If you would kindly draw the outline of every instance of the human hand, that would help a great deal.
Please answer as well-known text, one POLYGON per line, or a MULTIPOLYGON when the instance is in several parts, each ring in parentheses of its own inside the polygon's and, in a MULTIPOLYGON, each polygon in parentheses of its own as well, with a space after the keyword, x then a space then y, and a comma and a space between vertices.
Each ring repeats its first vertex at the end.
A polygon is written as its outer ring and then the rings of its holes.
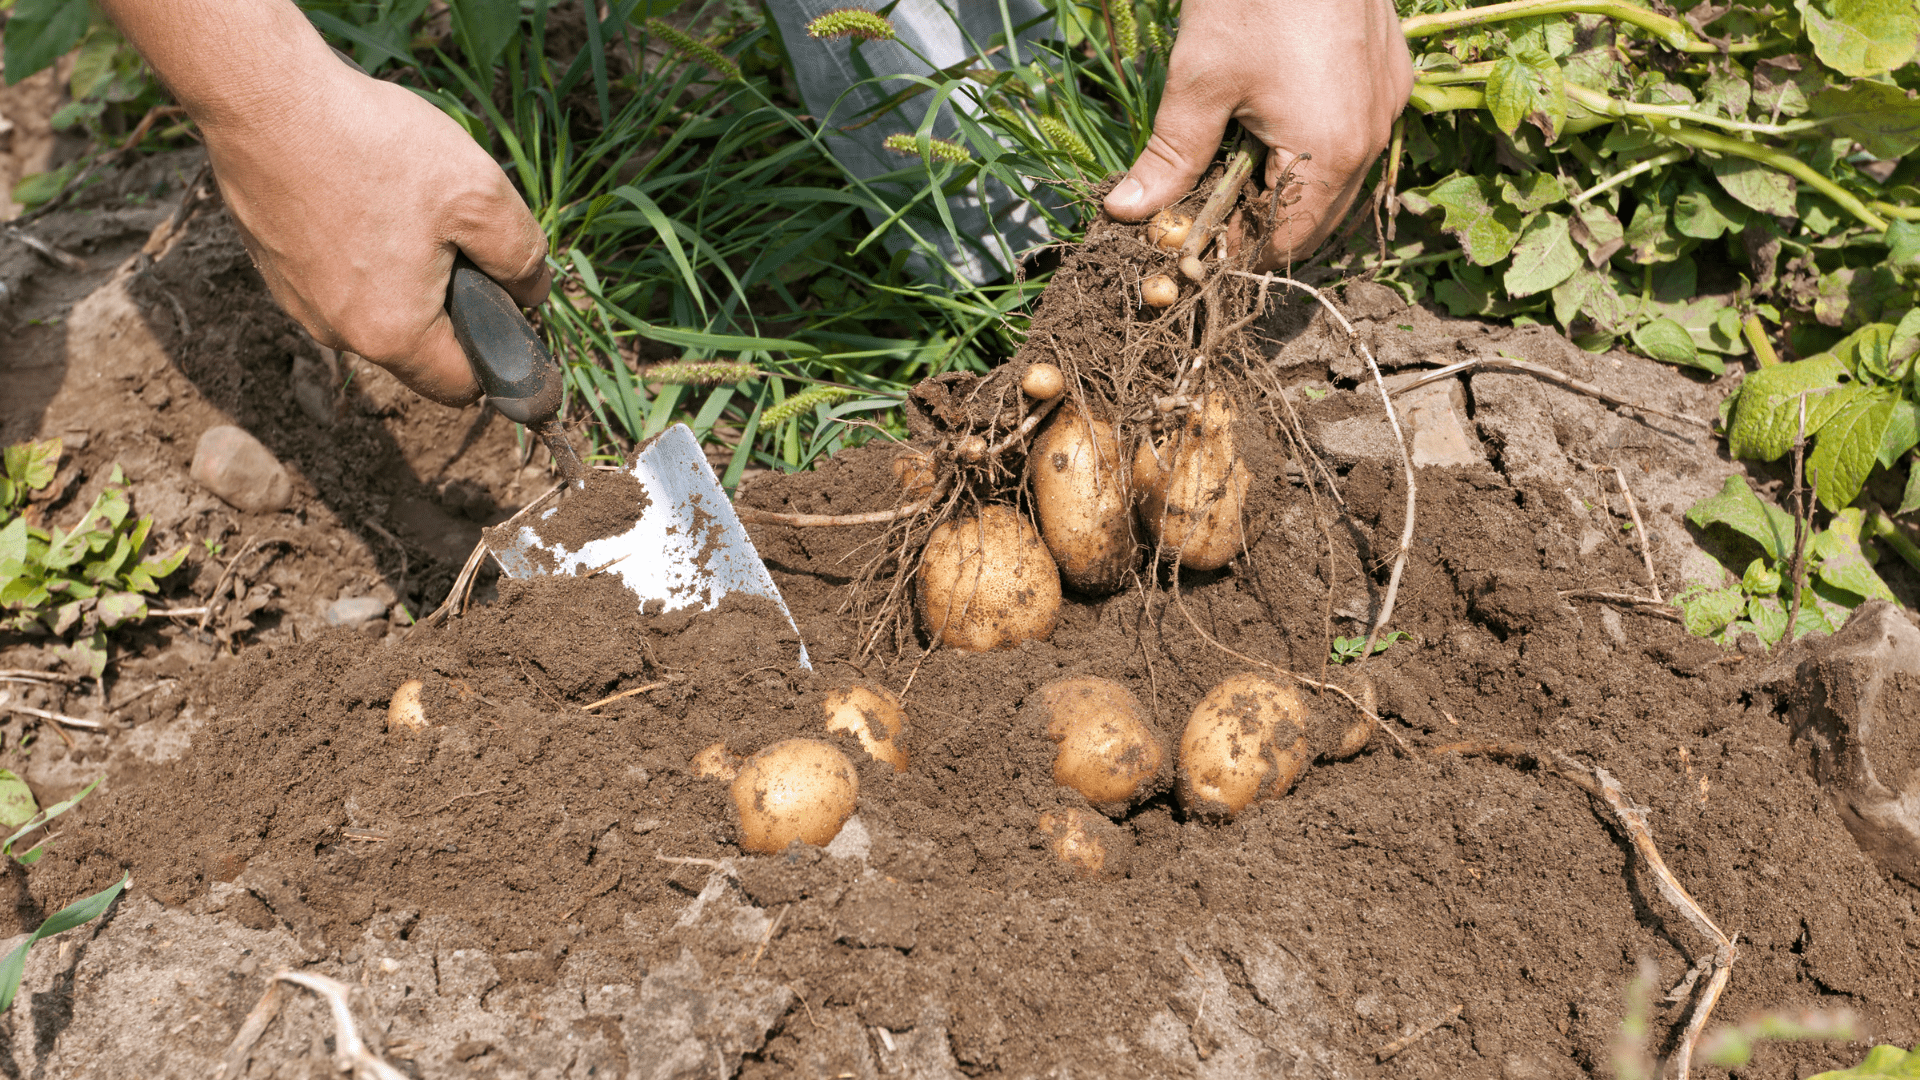
POLYGON ((1149 143, 1121 183, 1105 199, 1105 210, 1119 220, 1142 220, 1185 195, 1202 176, 1220 146, 1228 119, 1236 119, 1268 148, 1264 181, 1269 188, 1287 178, 1279 223, 1257 263, 1264 270, 1310 255, 1353 205, 1371 162, 1388 143, 1394 121, 1413 88, 1411 59, 1390 0, 1185 0, 1165 89, 1149 143))
POLYGON ((545 235, 501 169, 455 122, 408 90, 364 76, 326 55, 307 92, 270 109, 270 117, 213 118, 201 125, 221 192, 251 254, 277 301, 322 344, 355 353, 389 370, 421 394, 445 404, 466 404, 481 392, 443 310, 455 254, 463 252, 525 307, 543 302, 550 284, 545 235))

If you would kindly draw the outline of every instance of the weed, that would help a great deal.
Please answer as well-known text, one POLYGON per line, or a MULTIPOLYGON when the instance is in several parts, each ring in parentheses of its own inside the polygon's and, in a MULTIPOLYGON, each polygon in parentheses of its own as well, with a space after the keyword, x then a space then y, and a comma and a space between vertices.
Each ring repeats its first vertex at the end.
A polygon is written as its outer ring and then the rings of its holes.
POLYGON ((1332 664, 1340 665, 1352 660, 1362 659, 1363 655, 1373 655, 1383 652, 1400 640, 1410 637, 1408 633, 1401 631, 1393 631, 1384 635, 1374 642, 1371 652, 1366 652, 1367 639, 1365 635, 1354 637, 1335 637, 1332 641, 1329 660, 1332 664))

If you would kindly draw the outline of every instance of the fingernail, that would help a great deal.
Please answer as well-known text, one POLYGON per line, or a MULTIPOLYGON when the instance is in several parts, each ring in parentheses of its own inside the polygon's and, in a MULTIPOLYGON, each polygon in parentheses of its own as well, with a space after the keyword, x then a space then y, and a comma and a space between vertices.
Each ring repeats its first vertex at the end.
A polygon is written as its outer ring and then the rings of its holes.
POLYGON ((1129 175, 1113 190, 1109 197, 1110 202, 1123 207, 1130 207, 1141 200, 1144 196, 1144 187, 1138 180, 1129 175))

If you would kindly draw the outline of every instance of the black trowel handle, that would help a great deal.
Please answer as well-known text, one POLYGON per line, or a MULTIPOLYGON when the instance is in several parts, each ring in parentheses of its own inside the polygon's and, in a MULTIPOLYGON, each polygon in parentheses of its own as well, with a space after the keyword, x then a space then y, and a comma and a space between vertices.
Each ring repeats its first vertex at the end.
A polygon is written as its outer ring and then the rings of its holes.
POLYGON ((536 426, 555 418, 563 401, 563 373, 512 297, 463 255, 456 258, 446 304, 453 331, 491 405, 514 422, 536 426))

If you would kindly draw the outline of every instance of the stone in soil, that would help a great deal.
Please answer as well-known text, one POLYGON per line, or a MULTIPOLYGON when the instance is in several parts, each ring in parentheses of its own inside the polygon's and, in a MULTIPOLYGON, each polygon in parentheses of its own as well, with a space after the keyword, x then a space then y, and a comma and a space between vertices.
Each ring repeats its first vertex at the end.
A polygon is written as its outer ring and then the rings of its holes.
POLYGON ((329 626, 352 628, 385 616, 388 606, 386 602, 374 596, 352 596, 339 598, 326 609, 325 618, 329 626))
POLYGON ((199 439, 190 468, 193 478, 235 508, 248 513, 270 513, 285 509, 291 501, 292 485, 285 468, 259 440, 241 428, 231 425, 219 425, 206 430, 199 439))

